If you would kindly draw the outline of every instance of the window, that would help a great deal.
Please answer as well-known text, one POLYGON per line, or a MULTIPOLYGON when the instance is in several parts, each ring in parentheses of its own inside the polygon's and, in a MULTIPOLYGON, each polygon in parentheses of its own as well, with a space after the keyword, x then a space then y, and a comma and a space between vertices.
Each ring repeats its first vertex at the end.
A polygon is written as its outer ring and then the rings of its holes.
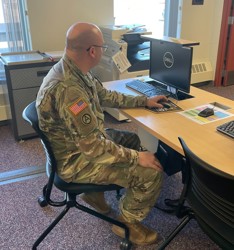
MULTIPOLYGON (((31 50, 31 42, 28 30, 28 20, 26 14, 26 2, 23 0, 0 0, 0 53, 13 52, 18 52, 31 50)), ((4 64, 0 63, 0 77, 3 76, 3 65, 4 64)))
POLYGON ((114 0, 114 9, 115 25, 122 25, 137 24, 146 25, 147 29, 152 32, 152 34, 159 37, 164 35, 179 38, 180 34, 180 19, 181 11, 179 11, 184 0, 114 0))
POLYGON ((134 24, 145 25, 149 31, 156 35, 163 36, 164 34, 164 20, 165 0, 146 0, 142 1, 130 0, 114 0, 114 9, 115 25, 125 25, 134 24))
POLYGON ((28 29, 28 20, 26 14, 26 8, 25 1, 21 0, 0 0, 0 53, 7 52, 14 52, 27 51, 31 49, 31 44, 28 29))

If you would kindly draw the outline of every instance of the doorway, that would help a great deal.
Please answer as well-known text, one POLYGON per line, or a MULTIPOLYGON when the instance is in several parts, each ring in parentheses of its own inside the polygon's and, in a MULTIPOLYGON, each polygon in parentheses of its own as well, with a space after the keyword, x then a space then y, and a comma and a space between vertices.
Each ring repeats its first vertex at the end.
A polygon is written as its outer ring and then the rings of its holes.
POLYGON ((234 83, 234 59, 233 55, 234 53, 234 0, 224 0, 223 11, 221 26, 219 45, 218 52, 216 69, 215 76, 214 85, 217 86, 224 86, 233 85, 234 83))

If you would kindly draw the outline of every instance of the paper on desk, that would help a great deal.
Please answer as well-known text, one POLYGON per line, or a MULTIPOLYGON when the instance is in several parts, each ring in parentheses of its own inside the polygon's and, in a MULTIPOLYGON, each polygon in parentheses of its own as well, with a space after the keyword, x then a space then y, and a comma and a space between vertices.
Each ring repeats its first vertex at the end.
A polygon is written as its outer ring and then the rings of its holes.
POLYGON ((214 106, 210 104, 204 104, 206 105, 199 106, 192 109, 186 110, 178 113, 200 124, 205 124, 222 119, 232 116, 234 116, 234 114, 228 112, 220 108, 214 106), (198 113, 204 109, 206 108, 214 108, 214 115, 213 115, 209 117, 202 117, 198 116, 198 113))
POLYGON ((120 51, 116 53, 112 58, 115 64, 120 72, 121 73, 122 73, 128 69, 131 65, 127 58, 122 51, 120 51))

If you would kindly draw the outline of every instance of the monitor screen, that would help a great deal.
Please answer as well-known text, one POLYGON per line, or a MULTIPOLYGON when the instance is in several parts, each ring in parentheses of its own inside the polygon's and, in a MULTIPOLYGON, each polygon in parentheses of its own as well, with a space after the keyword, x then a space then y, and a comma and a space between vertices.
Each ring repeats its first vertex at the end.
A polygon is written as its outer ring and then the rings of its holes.
POLYGON ((193 47, 186 47, 175 43, 157 40, 152 40, 150 50, 150 77, 156 81, 164 84, 169 87, 173 87, 175 92, 179 90, 186 93, 190 93, 190 86, 191 74, 193 47))

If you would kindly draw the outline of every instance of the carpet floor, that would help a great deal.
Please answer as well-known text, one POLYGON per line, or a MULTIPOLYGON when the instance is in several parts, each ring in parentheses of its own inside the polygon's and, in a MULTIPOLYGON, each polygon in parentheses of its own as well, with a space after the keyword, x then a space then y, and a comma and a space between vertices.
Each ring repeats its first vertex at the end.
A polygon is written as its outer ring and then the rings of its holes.
MULTIPOLYGON (((33 244, 36 239, 63 208, 40 207, 37 202, 37 197, 41 195, 42 189, 47 181, 46 173, 42 173, 30 176, 22 181, 8 182, 8 184, 0 185, 1 198, 0 203, 1 208, 0 213, 0 249, 19 250, 24 250, 31 249, 33 244)), ((110 224, 75 209, 71 209, 63 219, 52 231, 40 245, 37 249, 72 250, 115 250, 119 249, 120 239, 112 233, 110 224)), ((0 126, 0 178, 5 173, 12 171, 40 166, 44 167, 45 163, 45 155, 41 144, 39 138, 16 142, 9 126, 0 126)), ((195 221, 192 220, 179 234, 166 249, 171 250, 191 249, 216 250, 220 249, 217 245, 212 242, 202 231, 195 221)), ((167 236, 180 221, 174 216, 166 213, 154 208, 149 215, 143 222, 158 231, 161 240, 167 236)), ((170 177, 165 175, 163 189, 158 201, 159 206, 164 206, 164 198, 178 198, 182 188, 181 177, 179 173, 170 177)), ((215 88, 210 84, 199 87, 205 90, 234 100, 234 86, 215 88)), ((106 115, 106 126, 116 128, 137 131, 137 127, 132 123, 120 122, 106 115)), ((111 216, 118 216, 118 203, 113 192, 108 192, 106 195, 107 202, 112 206, 111 216)), ((153 245, 145 247, 135 247, 132 249, 143 250, 152 250, 157 248, 157 243, 153 245)), ((54 198, 62 198, 62 194, 54 189, 54 198)))
MULTIPOLYGON (((0 186, 2 196, 0 202, 1 209, 0 214, 0 249, 19 250, 24 250, 31 249, 35 240, 60 212, 63 208, 55 208, 49 207, 41 208, 37 202, 37 198, 41 193, 42 188, 47 180, 47 176, 41 176, 22 181, 0 186)), ((37 249, 52 250, 115 250, 119 249, 120 239, 112 233, 110 224, 78 210, 73 207, 68 213, 44 240, 37 249)), ((171 243, 167 248, 169 250, 194 249, 215 250, 219 249, 201 230, 195 221, 191 221, 171 243)), ((144 223, 158 231, 161 240, 171 232, 171 230, 180 222, 175 216, 162 212, 154 208, 144 222, 144 223)), ((180 174, 169 177, 165 176, 163 189, 158 202, 162 207, 164 198, 173 198, 177 197, 182 187, 180 174)), ((111 216, 115 217, 118 213, 118 204, 113 191, 106 193, 106 200, 112 207, 111 216)), ((145 247, 134 246, 133 249, 142 250, 151 250, 156 249, 157 243, 153 245, 145 247)), ((55 190, 53 197, 57 199, 62 198, 62 194, 55 190)))

